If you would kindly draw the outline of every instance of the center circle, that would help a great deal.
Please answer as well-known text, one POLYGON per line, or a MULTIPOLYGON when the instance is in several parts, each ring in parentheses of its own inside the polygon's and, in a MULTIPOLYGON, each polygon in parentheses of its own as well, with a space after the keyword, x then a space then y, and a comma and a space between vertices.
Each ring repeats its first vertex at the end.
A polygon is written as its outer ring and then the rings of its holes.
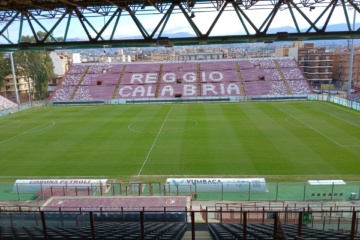
POLYGON ((161 121, 156 121, 148 120, 150 121, 142 120, 144 121, 133 122, 128 125, 128 129, 131 131, 139 133, 156 134, 160 133, 164 134, 182 132, 190 130, 196 127, 198 123, 196 121, 189 119, 174 119, 170 120, 170 119, 165 122, 161 121))

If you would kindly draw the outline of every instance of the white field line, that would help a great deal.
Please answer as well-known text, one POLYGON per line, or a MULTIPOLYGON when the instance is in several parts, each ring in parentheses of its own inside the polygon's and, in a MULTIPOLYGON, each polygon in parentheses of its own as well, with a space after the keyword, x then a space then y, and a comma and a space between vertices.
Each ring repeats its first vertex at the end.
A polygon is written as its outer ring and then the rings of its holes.
POLYGON ((289 124, 297 127, 306 128, 305 126, 301 125, 295 124, 289 121, 290 120, 288 119, 293 117, 288 117, 284 120, 289 124))
POLYGON ((18 120, 14 121, 10 123, 0 126, 0 128, 2 128, 9 125, 13 124, 20 121, 21 120, 18 120))
POLYGON ((321 132, 317 130, 311 126, 307 124, 299 119, 286 112, 283 113, 285 113, 289 116, 295 119, 303 124, 310 129, 316 132, 325 138, 339 146, 345 146, 338 143, 332 139, 321 132))
POLYGON ((6 121, 8 119, 15 119, 24 115, 28 114, 30 112, 32 113, 38 111, 42 109, 44 107, 35 107, 33 108, 27 109, 17 112, 13 113, 15 114, 8 115, 1 117, 0 118, 0 122, 6 121))
POLYGON ((152 145, 144 161, 140 170, 139 171, 138 175, 139 177, 141 173, 151 153, 153 149, 153 148, 155 145, 159 136, 160 135, 163 128, 169 116, 173 106, 170 107, 172 108, 170 108, 168 113, 161 126, 157 134, 155 139, 154 140, 152 145))
POLYGON ((52 123, 52 125, 39 129, 42 130, 48 128, 49 128, 55 125, 55 122, 54 121, 50 121, 45 123, 44 123, 28 130, 14 136, 4 140, 0 142, 0 144, 1 144, 8 141, 20 136, 28 133, 34 132, 35 129, 37 129, 42 126, 48 123, 52 123))
MULTIPOLYGON (((187 121, 187 120, 193 122, 194 125, 186 129, 176 130, 170 131, 165 132, 167 133, 174 133, 183 132, 191 130, 196 127, 197 127, 198 123, 199 122, 189 119, 182 119, 180 120, 187 121)), ((132 128, 132 125, 137 123, 141 123, 144 121, 139 121, 141 122, 132 122, 128 124, 128 130, 134 132, 138 133, 151 134, 157 134, 157 132, 149 132, 137 131, 137 130, 132 128)))
MULTIPOLYGON (((344 115, 342 116, 349 116, 349 114, 327 114, 330 115, 332 117, 333 117, 349 124, 354 126, 358 128, 360 128, 360 126, 350 121, 344 119, 338 116, 344 115)), ((360 146, 360 144, 354 144, 356 145, 348 144, 343 144, 345 145, 340 145, 338 146, 347 147, 356 147, 360 146)))
MULTIPOLYGON (((315 131, 324 137, 333 142, 339 146, 344 147, 356 147, 360 146, 359 144, 355 145, 343 144, 339 144, 330 138, 323 134, 319 131, 313 128, 296 118, 287 113, 285 114, 289 115, 292 119, 293 118, 298 121, 304 124, 305 126, 306 127, 311 129, 315 131)), ((356 125, 343 119, 337 117, 333 115, 329 114, 331 116, 339 119, 340 120, 347 122, 350 124, 355 125, 353 126, 360 127, 356 125)), ((289 117, 284 120, 289 124, 299 127, 305 127, 303 126, 297 125, 290 122, 288 120, 289 117)))
POLYGON ((358 128, 360 128, 360 126, 356 124, 354 124, 354 123, 344 119, 333 114, 328 114, 331 116, 335 118, 350 124, 358 128))
MULTIPOLYGON (((73 113, 71 112, 72 113, 67 113, 64 115, 57 118, 53 119, 53 121, 46 122, 41 124, 36 127, 30 129, 14 136, 4 140, 0 142, 0 144, 1 144, 15 138, 25 134, 28 133, 34 132, 35 131, 33 130, 37 131, 39 130, 35 130, 36 129, 41 126, 47 123, 52 123, 52 125, 47 127, 45 127, 41 129, 40 130, 46 129, 51 127, 55 125, 56 123, 55 121, 63 118, 68 116, 69 115, 73 113)), ((97 109, 93 106, 86 107, 88 108, 93 108, 91 111, 91 112, 97 109)), ((82 109, 87 108, 85 107, 87 106, 80 108, 82 109)), ((19 121, 21 120, 16 120, 19 121)))

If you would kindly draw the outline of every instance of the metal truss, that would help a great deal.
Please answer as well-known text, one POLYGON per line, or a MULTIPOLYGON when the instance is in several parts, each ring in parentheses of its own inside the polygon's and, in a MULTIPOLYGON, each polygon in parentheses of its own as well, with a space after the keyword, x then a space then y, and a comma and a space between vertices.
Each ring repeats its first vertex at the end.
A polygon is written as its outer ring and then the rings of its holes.
POLYGON ((284 41, 330 39, 351 39, 360 37, 359 29, 354 29, 351 24, 350 14, 358 14, 360 10, 356 1, 344 0, 212 0, 137 0, 130 1, 123 0, 0 0, 0 51, 15 51, 19 49, 51 49, 93 48, 106 46, 117 47, 132 47, 188 45, 284 41), (194 33, 192 37, 169 37, 165 29, 175 27, 179 23, 188 25, 188 29, 194 33), (335 31, 327 27, 336 18, 341 18, 345 24, 346 28, 335 31), (292 26, 293 31, 277 31, 275 19, 279 22, 279 18, 287 22, 288 26, 292 26), (137 37, 130 37, 126 35, 126 28, 127 24, 132 24, 139 33, 137 37), (221 19, 230 14, 234 14, 238 20, 225 23, 219 23, 221 19), (171 26, 169 19, 175 15, 181 15, 183 20, 171 26), (34 38, 34 42, 25 42, 21 40, 24 35, 34 38), (225 28, 235 29, 239 33, 233 34, 228 34, 225 28), (223 33, 213 34, 215 28, 224 28, 223 33), (204 20, 209 24, 205 27, 201 24, 204 20), (39 31, 45 33, 40 36, 39 31), (75 34, 80 33, 81 38, 75 34), (124 23, 120 20, 127 19, 124 23))

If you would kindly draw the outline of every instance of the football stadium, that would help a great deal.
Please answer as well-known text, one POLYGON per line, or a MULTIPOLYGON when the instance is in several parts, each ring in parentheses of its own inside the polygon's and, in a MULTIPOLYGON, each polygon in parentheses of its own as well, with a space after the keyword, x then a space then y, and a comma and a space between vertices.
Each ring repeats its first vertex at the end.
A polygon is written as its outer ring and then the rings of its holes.
POLYGON ((196 232, 203 232, 205 228, 214 239, 229 239, 233 236, 255 239, 274 238, 273 222, 278 218, 278 238, 283 234, 297 236, 299 218, 311 213, 311 224, 304 225, 303 236, 311 237, 318 234, 327 239, 342 239, 348 237, 355 209, 350 203, 357 200, 359 191, 359 170, 356 166, 359 158, 359 103, 328 95, 314 94, 293 59, 260 59, 206 63, 148 64, 139 65, 99 64, 82 64, 73 66, 48 102, 22 111, 15 112, 16 107, 7 108, 1 122, 2 198, 11 204, 2 207, 4 225, 13 228, 2 228, 2 236, 28 239, 43 238, 44 231, 36 222, 46 218, 46 234, 51 239, 75 237, 79 238, 98 236, 102 239, 126 239, 123 233, 132 239, 141 238, 143 233, 144 239, 181 239, 188 230, 187 223, 198 224, 196 232), (14 207, 11 201, 32 203, 14 207), (96 231, 86 227, 92 222, 96 231), (245 220, 249 230, 242 230, 245 220))
MULTIPOLYGON (((295 57, 270 57, 266 58, 243 58, 202 61, 194 60, 165 62, 79 63, 73 64, 47 99, 18 104, 0 95, 0 240, 79 239, 144 239, 148 240, 197 239, 360 239, 359 221, 360 171, 358 164, 360 157, 360 94, 345 95, 315 92, 295 57)), ((47 1, 47 4, 66 4, 69 9, 84 9, 91 12, 94 5, 104 9, 103 3, 124 7, 117 1, 92 2, 92 6, 83 5, 83 1, 61 1, 47 1)), ((19 1, 4 1, 0 6, 0 11, 10 11, 19 1)), ((138 7, 159 7, 157 2, 147 1, 138 7)), ((39 1, 28 1, 29 9, 38 7, 39 1)), ((79 19, 86 19, 77 11, 79 19)))

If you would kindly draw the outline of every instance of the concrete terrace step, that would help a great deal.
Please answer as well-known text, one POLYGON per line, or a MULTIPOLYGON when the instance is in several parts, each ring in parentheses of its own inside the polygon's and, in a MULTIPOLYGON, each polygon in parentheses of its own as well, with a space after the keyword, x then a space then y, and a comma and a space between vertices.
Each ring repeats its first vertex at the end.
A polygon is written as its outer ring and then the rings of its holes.
MULTIPOLYGON (((195 238, 198 240, 198 239, 205 240, 212 240, 212 238, 209 232, 207 231, 195 231, 195 238)), ((182 239, 183 240, 191 240, 192 238, 191 231, 186 231, 182 239)))

